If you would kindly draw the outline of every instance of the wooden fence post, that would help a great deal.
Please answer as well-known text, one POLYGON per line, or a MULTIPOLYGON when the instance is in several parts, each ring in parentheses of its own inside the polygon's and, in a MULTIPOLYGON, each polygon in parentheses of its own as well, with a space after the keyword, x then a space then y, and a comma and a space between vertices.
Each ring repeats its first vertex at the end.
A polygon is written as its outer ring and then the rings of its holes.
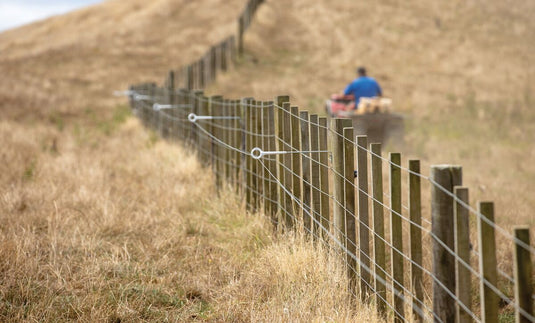
MULTIPOLYGON (((296 199, 294 202, 294 212, 296 220, 302 221, 304 219, 301 217, 302 211, 302 206, 301 204, 303 200, 301 188, 301 160, 300 153, 294 153, 290 154, 292 161, 292 187, 292 192, 296 199)), ((299 112, 298 107, 294 106, 290 108, 291 114, 291 143, 292 147, 288 150, 293 151, 301 151, 301 138, 300 133, 299 112)))
MULTIPOLYGON (((237 112, 240 117, 240 120, 238 120, 238 130, 237 128, 239 138, 238 139, 239 144, 238 148, 243 151, 246 151, 247 147, 247 129, 247 125, 246 112, 244 107, 244 103, 243 99, 239 99, 241 100, 237 100, 237 107, 236 105, 237 112)), ((238 155, 240 168, 238 170, 239 186, 239 190, 240 196, 244 197, 246 194, 247 172, 247 155, 237 152, 238 155)))
POLYGON ((228 60, 227 51, 227 43, 225 39, 220 45, 220 49, 221 65, 221 69, 223 72, 227 71, 227 58, 228 60))
MULTIPOLYGON (((215 170, 216 187, 219 193, 223 185, 224 169, 223 157, 224 155, 224 147, 222 147, 220 143, 214 140, 214 148, 215 170)), ((212 99, 213 104, 212 107, 212 115, 215 117, 221 117, 223 113, 222 108, 223 99, 222 96, 213 96, 212 99)), ((212 127, 213 131, 212 133, 215 138, 222 139, 223 137, 222 124, 222 120, 216 119, 212 121, 214 126, 212 127)))
POLYGON ((392 283, 392 288, 393 302, 395 311, 394 318, 394 322, 405 322, 404 311, 404 284, 403 239, 402 220, 401 215, 402 210, 401 177, 401 155, 398 153, 390 153, 390 195, 391 215, 390 219, 391 225, 391 233, 392 253, 391 257, 392 283))
POLYGON ((239 17, 238 24, 238 53, 240 56, 243 55, 244 49, 243 43, 244 25, 244 16, 243 14, 239 17))
MULTIPOLYGON (((285 206, 286 208, 286 193, 284 189, 285 183, 284 155, 276 155, 278 167, 278 177, 280 184, 278 188, 278 197, 280 214, 279 215, 279 223, 284 223, 284 225, 288 225, 288 221, 285 206)), ((285 112, 282 107, 285 102, 289 102, 289 96, 279 96, 276 98, 277 104, 277 125, 276 132, 277 136, 276 145, 276 151, 282 151, 286 148, 283 142, 284 136, 284 116, 285 112)))
MULTIPOLYGON (((289 102, 285 102, 282 106, 284 110, 283 117, 283 140, 285 144, 283 147, 282 151, 292 151, 292 146, 291 111, 289 102)), ((291 154, 283 154, 284 174, 284 184, 287 192, 293 194, 292 190, 293 184, 293 178, 291 173, 292 167, 292 158, 291 154)), ((285 206, 287 218, 287 228, 291 228, 296 222, 297 218, 293 208, 293 201, 292 196, 285 192, 286 196, 285 201, 285 206)))
POLYGON ((321 221, 321 201, 320 180, 319 149, 319 139, 318 116, 317 114, 310 114, 310 150, 312 151, 311 156, 311 183, 312 191, 311 202, 312 210, 311 208, 312 224, 311 230, 313 233, 314 240, 321 239, 321 230, 319 229, 321 221))
MULTIPOLYGON (((259 163, 257 159, 253 159, 252 169, 253 181, 253 204, 255 211, 259 210, 261 199, 261 192, 262 186, 261 177, 259 171, 259 163)), ((253 147, 261 147, 261 142, 259 134, 261 133, 260 112, 259 114, 258 107, 260 101, 252 100, 251 104, 253 128, 253 147)))
MULTIPOLYGON (((189 109, 183 108, 181 108, 181 117, 182 121, 180 121, 181 137, 183 144, 187 144, 188 135, 189 131, 189 126, 188 122, 184 121, 187 117, 189 109)), ((185 105, 189 104, 189 99, 190 91, 187 89, 182 89, 181 94, 180 103, 185 105)))
POLYGON ((193 112, 195 97, 195 93, 198 91, 190 90, 192 91, 188 91, 185 102, 188 106, 189 107, 185 109, 184 118, 183 116, 184 121, 183 121, 185 128, 185 132, 186 142, 190 147, 193 143, 193 135, 195 130, 195 126, 190 122, 189 122, 187 118, 189 114, 189 113, 193 112))
POLYGON ((361 287, 361 298, 363 302, 372 295, 372 290, 373 282, 371 278, 371 268, 370 264, 372 259, 370 251, 369 225, 368 202, 368 165, 367 136, 356 136, 357 148, 357 170, 358 192, 358 206, 360 257, 361 267, 360 265, 361 287))
POLYGON ((187 68, 187 88, 188 90, 192 90, 194 87, 194 72, 193 67, 192 65, 188 65, 187 68))
MULTIPOLYGON (((191 102, 192 106, 192 113, 197 114, 195 115, 200 115, 201 111, 201 102, 203 95, 203 91, 196 91, 194 92, 194 96, 192 99, 193 102, 191 102)), ((200 135, 197 126, 193 123, 191 123, 190 128, 191 126, 192 145, 197 151, 197 155, 200 156, 200 135)), ((189 123, 189 121, 185 121, 185 123, 189 123)))
POLYGON ((354 129, 351 127, 345 127, 343 130, 343 168, 344 198, 345 212, 344 216, 345 220, 345 245, 347 249, 345 253, 346 261, 347 273, 349 280, 349 289, 351 294, 357 297, 357 260, 356 262, 357 253, 355 203, 355 179, 354 175, 355 167, 355 147, 353 142, 354 136, 354 129))
POLYGON ((333 215, 334 237, 344 245, 345 238, 344 236, 346 231, 345 222, 344 197, 344 154, 344 145, 343 128, 350 127, 351 125, 351 120, 336 118, 332 120, 332 128, 335 132, 332 136, 332 146, 331 144, 333 158, 334 186, 334 198, 335 202, 333 206, 333 215))
MULTIPOLYGON (((141 99, 139 103, 140 103, 142 111, 142 121, 144 126, 146 127, 150 127, 149 120, 150 117, 149 113, 147 106, 149 101, 145 99, 141 99)), ((143 95, 150 95, 150 84, 145 84, 143 91, 143 95)))
MULTIPOLYGON (((211 139, 204 131, 208 132, 207 129, 209 127, 201 127, 204 125, 200 124, 201 128, 205 131, 199 130, 199 133, 202 138, 203 159, 204 167, 211 166, 212 159, 211 155, 212 149, 212 144, 211 139)), ((202 102, 201 106, 200 115, 210 115, 210 108, 211 102, 210 104, 211 99, 203 95, 201 98, 202 102)))
MULTIPOLYGON (((278 221, 277 217, 278 211, 278 201, 277 199, 278 185, 275 181, 281 176, 277 176, 277 165, 276 156, 272 156, 268 162, 268 166, 270 174, 269 183, 269 195, 271 200, 270 207, 271 216, 276 229, 278 225, 278 221)), ((276 150, 275 125, 274 105, 272 101, 268 101, 267 104, 268 129, 267 129, 269 137, 268 138, 268 150, 276 150)))
MULTIPOLYGON (((442 246, 436 239, 445 244, 450 250, 454 250, 454 233, 453 198, 444 191, 445 190, 453 194, 453 187, 462 185, 462 170, 460 166, 443 165, 431 166, 431 194, 432 232, 435 238, 433 241, 433 273, 438 281, 446 287, 451 293, 455 293, 455 257, 442 246)), ((442 286, 435 282, 433 283, 433 311, 443 322, 453 322, 455 319, 455 314, 456 310, 455 301, 442 286)))
MULTIPOLYGON (((322 228, 322 236, 325 242, 329 242, 328 234, 331 229, 330 200, 329 168, 329 153, 323 152, 319 153, 320 173, 320 181, 321 193, 320 197, 321 203, 321 212, 320 212, 322 228)), ((328 139, 328 125, 326 117, 321 117, 318 119, 319 123, 318 131, 319 151, 329 151, 328 139)))
POLYGON ((241 130, 241 120, 244 120, 240 109, 239 100, 233 100, 232 109, 233 115, 240 119, 236 119, 232 121, 233 129, 233 136, 234 140, 233 145, 236 149, 234 152, 234 159, 235 171, 234 175, 235 181, 235 191, 238 195, 240 192, 241 180, 240 176, 242 165, 242 159, 240 151, 243 151, 242 142, 243 133, 239 130, 241 130))
POLYGON ((230 60, 235 66, 236 62, 236 43, 235 39, 236 39, 235 35, 233 35, 230 37, 229 44, 229 52, 230 60))
POLYGON ((149 127, 154 131, 158 130, 157 129, 157 120, 156 122, 157 115, 154 109, 153 110, 153 105, 156 101, 156 98, 158 94, 156 84, 152 83, 150 87, 150 95, 148 111, 149 111, 150 120, 149 127))
MULTIPOLYGON (((250 104, 252 101, 252 99, 246 99, 243 105, 245 118, 246 132, 246 150, 249 154, 253 148, 253 129, 252 109, 250 108, 250 104)), ((252 184, 253 180, 252 165, 253 161, 251 156, 247 154, 246 159, 245 167, 246 187, 246 206, 249 211, 253 211, 253 207, 252 184)))
POLYGON ((301 111, 299 115, 300 116, 301 142, 301 150, 305 152, 295 155, 301 155, 303 191, 303 196, 302 200, 303 204, 303 224, 305 229, 305 233, 313 235, 316 233, 312 231, 311 192, 311 154, 307 151, 310 151, 310 137, 309 116, 307 111, 301 111))
MULTIPOLYGON (((271 207, 270 184, 269 164, 270 160, 273 156, 270 156, 266 158, 262 158, 261 162, 263 165, 263 184, 264 206, 264 211, 265 215, 269 217, 271 212, 271 207)), ((262 127, 261 136, 262 144, 261 149, 264 151, 269 151, 269 139, 268 132, 269 126, 268 103, 263 101, 262 102, 261 118, 262 127)))
POLYGON ((420 173, 420 160, 409 160, 409 217, 411 222, 410 225, 410 256, 413 262, 410 263, 411 285, 411 289, 414 296, 412 298, 413 315, 418 322, 423 322, 424 318, 421 313, 415 310, 417 308, 422 309, 424 305, 423 293, 422 262, 422 244, 421 221, 421 179, 419 175, 420 173))
MULTIPOLYGON (((454 188, 454 193, 457 198, 454 209, 454 226, 455 230, 454 234, 455 244, 455 252, 459 258, 463 260, 465 263, 470 264, 470 241, 469 214, 469 210, 459 202, 469 203, 469 195, 468 188, 458 186, 454 188)), ((471 281, 470 270, 458 260, 456 260, 456 295, 461 303, 470 309, 471 305, 471 281)), ((456 304, 456 320, 460 323, 467 323, 472 321, 471 317, 468 312, 463 309, 459 304, 456 304)))
MULTIPOLYGON (((515 242, 514 245, 514 269, 515 291, 515 302, 517 306, 525 311, 529 315, 533 316, 533 303, 532 296, 533 292, 532 269, 532 265, 530 251, 521 246, 515 242)), ((529 246, 530 244, 529 227, 525 226, 518 226, 514 228, 514 237, 529 246)), ((532 321, 518 310, 515 310, 516 322, 519 323, 527 323, 532 321)))
POLYGON ((482 278, 480 281, 480 287, 481 309, 482 322, 489 323, 498 323, 499 297, 482 279, 486 280, 488 284, 497 287, 497 271, 496 248, 494 222, 494 204, 491 202, 478 202, 478 212, 481 216, 478 221, 478 234, 479 256, 480 273, 482 278), (483 217, 489 220, 491 224, 484 221, 483 217))
POLYGON ((214 82, 215 82, 217 75, 217 58, 216 47, 214 46, 212 46, 210 50, 210 63, 211 77, 211 81, 214 82))
MULTIPOLYGON (((231 183, 231 164, 232 166, 231 159, 232 151, 228 146, 223 147, 224 151, 224 173, 227 183, 231 183)), ((230 130, 231 126, 231 119, 225 119, 221 121, 224 126, 222 139, 224 143, 232 147, 232 134, 230 130)), ((231 104, 229 99, 225 99, 223 103, 223 116, 228 118, 232 115, 230 111, 231 111, 231 104)))
MULTIPOLYGON (((169 70, 167 80, 167 98, 168 104, 172 105, 176 104, 174 102, 175 78, 173 70, 169 70)), ((163 134, 164 138, 168 138, 171 137, 172 133, 172 127, 173 121, 166 118, 166 122, 164 124, 164 129, 163 134)), ((173 113, 172 112, 169 114, 173 115, 173 113)), ((174 109, 170 110, 170 111, 174 111, 174 109)))
POLYGON ((371 160, 372 184, 372 195, 374 200, 372 210, 373 214, 374 246, 375 272, 375 297, 378 311, 383 317, 386 312, 386 266, 385 245, 383 199, 383 179, 382 170, 381 147, 381 143, 372 143, 370 149, 372 153, 371 160))
POLYGON ((202 90, 205 86, 205 62, 204 57, 199 60, 199 85, 202 90))
MULTIPOLYGON (((171 111, 171 115, 176 119, 173 120, 172 127, 172 133, 173 139, 178 142, 181 138, 180 139, 181 133, 182 117, 183 112, 182 109, 174 109, 171 111)), ((175 89, 175 90, 172 95, 172 100, 173 104, 181 104, 180 90, 175 89)))

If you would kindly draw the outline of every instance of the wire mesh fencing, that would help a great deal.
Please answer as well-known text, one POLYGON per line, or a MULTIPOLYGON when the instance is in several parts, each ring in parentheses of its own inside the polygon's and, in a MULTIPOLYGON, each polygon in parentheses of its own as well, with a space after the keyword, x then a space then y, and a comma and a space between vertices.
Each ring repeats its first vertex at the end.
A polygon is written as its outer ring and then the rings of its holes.
POLYGON ((300 110, 290 104, 288 96, 279 96, 273 101, 258 101, 252 98, 231 100, 218 96, 205 97, 202 91, 175 88, 169 83, 161 87, 151 84, 133 85, 128 93, 133 111, 145 126, 158 132, 162 137, 179 141, 196 152, 200 161, 214 172, 215 185, 219 189, 229 186, 244 198, 248 211, 265 214, 278 230, 303 230, 311 240, 338 252, 348 274, 350 297, 372 304, 385 317, 397 322, 415 321, 452 322, 499 322, 515 316, 518 322, 535 322, 532 261, 535 250, 530 241, 529 227, 517 227, 511 232, 496 225, 493 202, 479 202, 476 207, 469 205, 469 189, 462 186, 462 167, 453 165, 437 165, 431 167, 429 175, 422 174, 419 160, 403 161, 400 153, 383 153, 381 143, 369 143, 366 136, 355 136, 351 121, 347 119, 329 119, 300 110), (497 248, 507 248, 514 254, 512 262, 497 258, 497 248), (509 265, 512 276, 499 268, 498 263, 509 265))

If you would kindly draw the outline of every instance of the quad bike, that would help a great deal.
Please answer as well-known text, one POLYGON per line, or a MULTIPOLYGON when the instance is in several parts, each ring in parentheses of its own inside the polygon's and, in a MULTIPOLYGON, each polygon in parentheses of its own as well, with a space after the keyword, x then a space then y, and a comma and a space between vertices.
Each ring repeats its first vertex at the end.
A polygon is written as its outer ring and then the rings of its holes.
POLYGON ((352 119, 353 126, 355 130, 355 135, 367 135, 370 143, 378 142, 381 143, 391 142, 395 144, 401 144, 403 140, 404 127, 402 115, 391 112, 392 100, 388 98, 361 98, 357 107, 353 96, 333 94, 330 99, 326 101, 326 108, 327 114, 331 117, 352 119))

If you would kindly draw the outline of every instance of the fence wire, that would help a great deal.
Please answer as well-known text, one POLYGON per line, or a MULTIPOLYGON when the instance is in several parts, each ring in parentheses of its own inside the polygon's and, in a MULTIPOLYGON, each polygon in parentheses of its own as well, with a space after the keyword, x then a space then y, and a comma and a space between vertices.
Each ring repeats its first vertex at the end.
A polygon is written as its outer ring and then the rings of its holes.
MULTIPOLYGON (((410 205, 402 204, 398 210, 394 207, 392 190, 375 195, 369 182, 367 188, 356 184, 353 175, 354 165, 346 166, 342 171, 334 165, 344 156, 335 154, 331 145, 338 140, 353 150, 353 164, 358 153, 364 153, 367 160, 378 159, 386 169, 398 170, 408 176, 414 176, 448 196, 481 223, 485 223, 513 245, 534 256, 535 248, 513 235, 431 178, 400 165, 328 126, 325 120, 312 122, 310 115, 305 117, 289 106, 279 103, 256 101, 252 99, 225 100, 220 97, 207 97, 195 92, 144 84, 133 87, 127 92, 134 112, 145 125, 165 137, 178 140, 195 149, 201 162, 213 168, 218 188, 228 184, 245 197, 247 208, 252 211, 263 211, 276 226, 302 228, 311 238, 339 252, 347 269, 352 286, 349 290, 356 298, 375 299, 378 309, 381 303, 401 322, 409 321, 413 315, 424 321, 445 322, 445 318, 434 310, 432 289, 438 285, 455 304, 457 312, 468 316, 477 323, 486 320, 480 301, 482 291, 487 288, 528 322, 535 322, 533 314, 521 306, 511 293, 511 288, 504 290, 492 279, 485 276, 480 263, 482 259, 481 253, 471 249, 471 260, 464 260, 455 249, 433 232, 433 221, 424 215, 417 222, 410 217, 410 205), (455 260, 457 270, 466 269, 477 288, 466 286, 474 297, 467 303, 461 299, 456 290, 450 290, 431 267, 432 249, 424 241, 440 247, 455 260), (395 246, 392 226, 394 217, 402 221, 403 235, 416 228, 421 234, 420 246, 423 261, 416 261, 407 249, 408 242, 395 246), (358 202, 362 197, 368 201, 369 212, 359 212, 358 202), (401 256, 403 268, 408 268, 400 276, 393 257, 401 256), (425 295, 417 295, 417 284, 421 284, 425 295), (365 247, 360 235, 369 235, 365 247), (376 217, 382 213, 383 217, 380 224, 376 223, 376 217), (421 277, 413 276, 416 269, 421 272, 421 277), (320 142, 330 144, 320 150, 320 142), (384 254, 377 254, 380 248, 386 249, 384 254), (192 120, 191 115, 206 117, 192 120), (352 196, 354 201, 346 200, 352 196)), ((520 283, 502 270, 495 268, 508 284, 516 286, 520 283)))

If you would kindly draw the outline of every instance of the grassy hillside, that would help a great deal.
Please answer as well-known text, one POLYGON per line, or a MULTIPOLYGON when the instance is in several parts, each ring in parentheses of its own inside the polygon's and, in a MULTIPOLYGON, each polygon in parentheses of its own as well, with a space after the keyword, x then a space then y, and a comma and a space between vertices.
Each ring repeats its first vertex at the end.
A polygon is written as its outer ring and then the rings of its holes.
MULTIPOLYGON (((245 0, 159 0, 148 3, 137 0, 115 0, 0 34, 0 157, 0 253, 0 321, 160 321, 164 320, 265 321, 375 321, 369 309, 356 307, 334 291, 347 284, 329 255, 317 253, 297 237, 276 237, 258 215, 246 215, 235 196, 227 192, 216 198, 209 175, 186 150, 160 140, 131 117, 124 98, 114 98, 111 93, 137 82, 162 81, 167 71, 197 59, 207 48, 236 30, 236 18, 245 4, 245 0)), ((535 226, 533 191, 535 187, 535 114, 533 110, 535 83, 535 36, 535 3, 504 1, 452 1, 431 4, 418 0, 370 2, 349 0, 329 1, 267 0, 246 34, 246 54, 233 69, 207 90, 208 94, 265 99, 288 93, 301 108, 321 113, 325 97, 342 89, 354 76, 354 67, 364 64, 380 82, 386 94, 394 99, 395 109, 407 115, 406 145, 398 147, 406 156, 422 158, 425 167, 432 163, 461 163, 472 200, 483 198, 497 201, 497 220, 506 227, 519 223, 535 226)), ((510 245, 503 245, 501 258, 510 254, 510 245)), ((501 269, 510 273, 508 262, 501 269)))
POLYGON ((59 115, 64 117, 77 116, 89 109, 103 113, 123 100, 112 98, 111 93, 115 90, 127 88, 132 83, 150 81, 159 82, 168 69, 181 66, 197 58, 210 46, 236 31, 236 18, 245 4, 242 0, 223 1, 219 0, 192 1, 182 0, 178 1, 162 0, 147 2, 135 0, 123 1, 111 1, 6 32, 0 34, 0 69, 2 73, 0 84, 0 108, 3 118, 30 119, 59 115), (213 10, 222 6, 225 10, 213 10))
POLYGON ((535 152, 535 53, 535 3, 502 1, 450 1, 430 4, 424 1, 383 1, 372 5, 364 1, 343 0, 334 2, 325 0, 311 1, 300 0, 294 1, 271 0, 261 7, 255 21, 245 38, 247 54, 237 69, 218 82, 211 91, 239 96, 248 95, 268 100, 277 94, 289 94, 295 104, 306 110, 322 113, 324 101, 332 93, 341 92, 347 83, 355 77, 355 66, 366 65, 370 75, 378 79, 386 96, 393 98, 395 110, 407 115, 405 146, 388 148, 401 151, 408 157, 423 159, 425 174, 429 165, 435 163, 459 164, 464 167, 465 182, 472 190, 473 200, 484 199, 497 201, 497 220, 506 227, 510 223, 523 223, 535 226, 535 219, 531 210, 535 209, 535 165, 531 162, 535 152))
POLYGON ((112 92, 135 82, 160 81, 167 70, 194 60, 210 46, 236 30, 235 20, 246 1, 154 1, 149 4, 135 0, 112 1, 0 34, 0 147, 0 259, 0 322, 84 322, 285 321, 380 321, 369 308, 354 305, 346 296, 347 282, 341 265, 326 252, 319 251, 297 236, 273 236, 271 225, 264 222, 262 215, 246 213, 238 197, 232 191, 216 196, 209 170, 201 168, 194 156, 180 147, 160 140, 156 134, 145 129, 132 117, 124 98, 112 98, 112 92))

